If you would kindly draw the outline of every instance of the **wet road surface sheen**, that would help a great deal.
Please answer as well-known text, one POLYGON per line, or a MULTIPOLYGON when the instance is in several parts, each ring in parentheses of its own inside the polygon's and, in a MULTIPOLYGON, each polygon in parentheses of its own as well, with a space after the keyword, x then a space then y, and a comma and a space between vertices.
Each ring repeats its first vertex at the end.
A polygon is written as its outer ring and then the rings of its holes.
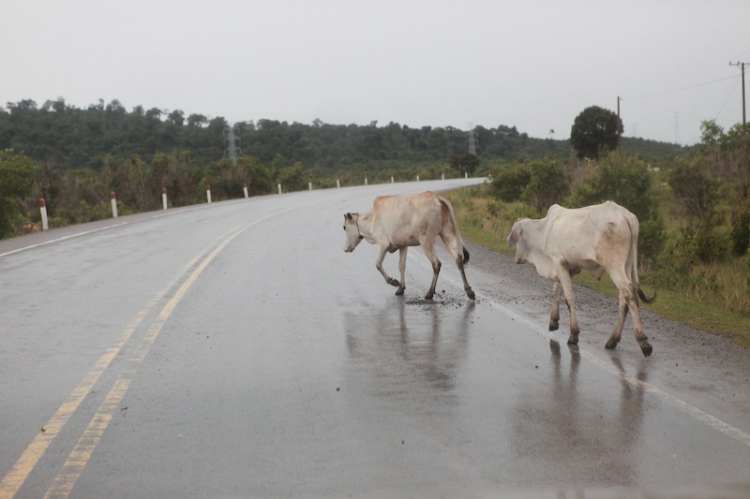
MULTIPOLYGON (((493 298, 495 276, 471 265, 466 273, 479 298, 475 303, 465 298, 456 269, 444 264, 435 301, 422 300, 432 275, 419 248, 409 250, 406 296, 397 298, 374 267, 375 247, 363 243, 352 255, 343 253, 342 213, 368 210, 375 195, 397 189, 420 191, 429 186, 425 183, 306 193, 226 203, 96 233, 0 257, 0 275, 5 276, 0 317, 8 328, 0 365, 0 478, 0 497, 13 496, 11 478, 23 478, 16 497, 116 497, 463 496, 563 497, 585 489, 590 497, 616 497, 620 491, 681 490, 747 482, 750 465, 750 415, 712 413, 659 388, 658 360, 644 358, 630 337, 611 353, 597 344, 568 348, 565 334, 546 333, 546 314, 540 322, 493 298), (18 472, 20 459, 80 386, 85 392, 43 450, 37 447, 36 464, 18 472), (46 299, 34 299, 43 282, 46 299), (95 366, 105 358, 109 362, 98 371, 95 366)), ((724 497, 740 497, 747 489, 724 489, 724 497)), ((385 268, 396 269, 397 257, 389 254, 385 268)))

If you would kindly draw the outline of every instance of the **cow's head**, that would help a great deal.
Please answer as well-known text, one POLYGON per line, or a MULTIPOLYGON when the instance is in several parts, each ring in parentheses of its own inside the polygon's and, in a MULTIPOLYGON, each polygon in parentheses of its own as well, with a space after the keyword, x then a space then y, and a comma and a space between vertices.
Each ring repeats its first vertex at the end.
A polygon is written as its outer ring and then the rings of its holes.
POLYGON ((514 224, 507 238, 507 243, 509 248, 516 247, 516 263, 521 264, 526 263, 526 259, 524 255, 525 251, 522 243, 523 237, 523 222, 529 218, 519 218, 514 224))
POLYGON ((346 238, 344 250, 346 252, 352 252, 361 241, 363 237, 360 232, 358 224, 359 213, 346 213, 344 216, 344 229, 346 234, 346 238))

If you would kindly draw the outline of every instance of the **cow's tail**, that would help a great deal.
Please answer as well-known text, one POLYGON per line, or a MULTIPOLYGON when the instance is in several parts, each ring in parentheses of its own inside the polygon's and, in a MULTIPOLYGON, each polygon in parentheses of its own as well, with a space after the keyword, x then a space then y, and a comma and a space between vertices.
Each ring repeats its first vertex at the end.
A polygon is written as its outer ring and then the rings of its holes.
POLYGON ((630 249, 633 259, 633 265, 632 276, 634 285, 638 295, 643 302, 649 304, 653 303, 656 299, 656 291, 651 298, 647 297, 641 288, 639 280, 638 271, 637 249, 638 243, 638 232, 633 230, 629 220, 625 217, 631 232, 631 244, 630 249))
POLYGON ((469 264, 470 255, 462 239, 451 203, 443 197, 439 196, 440 202, 447 211, 449 216, 449 220, 456 238, 457 246, 456 251, 463 251, 463 258, 462 263, 465 268, 469 264))

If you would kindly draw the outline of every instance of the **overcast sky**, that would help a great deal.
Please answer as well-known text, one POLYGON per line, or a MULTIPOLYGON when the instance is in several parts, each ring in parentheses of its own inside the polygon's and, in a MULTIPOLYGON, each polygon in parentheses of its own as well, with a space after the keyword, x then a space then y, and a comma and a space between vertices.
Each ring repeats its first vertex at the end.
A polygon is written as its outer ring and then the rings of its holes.
POLYGON ((618 95, 626 135, 689 145, 700 141, 700 121, 715 119, 725 130, 742 120, 741 70, 729 62, 750 61, 750 0, 579 0, 428 0, 208 0, 3 0, 0 34, 0 106, 30 98, 39 104, 62 97, 70 105, 81 108, 118 99, 129 112, 136 106, 225 118, 231 123, 263 119, 311 124, 316 118, 331 124, 397 123, 415 128, 425 126, 458 128, 512 126, 536 138, 568 139, 574 118, 588 106, 597 105, 616 112, 618 95))

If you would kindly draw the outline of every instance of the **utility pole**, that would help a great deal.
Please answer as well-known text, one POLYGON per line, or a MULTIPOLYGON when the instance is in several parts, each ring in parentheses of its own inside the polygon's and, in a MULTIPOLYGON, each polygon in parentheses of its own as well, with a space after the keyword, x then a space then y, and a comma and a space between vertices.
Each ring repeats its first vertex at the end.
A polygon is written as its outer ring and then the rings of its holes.
POLYGON ((743 127, 743 134, 747 134, 746 119, 746 109, 745 86, 745 67, 748 63, 738 61, 737 63, 733 63, 729 62, 730 66, 735 66, 740 67, 741 71, 742 83, 742 103, 743 121, 742 119, 743 127))
POLYGON ((618 119, 617 128, 618 137, 617 144, 617 149, 620 149, 621 145, 621 129, 620 125, 621 121, 620 112, 620 100, 621 100, 619 96, 617 96, 617 115, 618 119))

